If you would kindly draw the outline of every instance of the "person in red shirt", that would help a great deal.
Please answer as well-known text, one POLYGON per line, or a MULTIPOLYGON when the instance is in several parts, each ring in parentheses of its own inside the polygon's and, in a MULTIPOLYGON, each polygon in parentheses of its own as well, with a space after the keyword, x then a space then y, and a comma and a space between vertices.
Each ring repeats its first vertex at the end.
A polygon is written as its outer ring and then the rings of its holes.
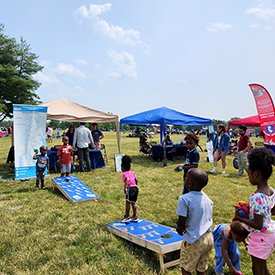
POLYGON ((242 176, 243 174, 245 169, 247 173, 248 169, 247 157, 250 147, 252 146, 252 142, 249 136, 246 132, 247 128, 246 126, 242 124, 242 125, 239 126, 239 129, 240 139, 238 143, 238 167, 239 169, 237 174, 235 175, 242 176))
POLYGON ((62 140, 63 141, 63 145, 59 147, 58 152, 60 166, 61 172, 61 177, 62 177, 66 174, 68 177, 71 171, 71 164, 72 148, 69 144, 68 146, 69 138, 66 136, 64 136, 62 140))

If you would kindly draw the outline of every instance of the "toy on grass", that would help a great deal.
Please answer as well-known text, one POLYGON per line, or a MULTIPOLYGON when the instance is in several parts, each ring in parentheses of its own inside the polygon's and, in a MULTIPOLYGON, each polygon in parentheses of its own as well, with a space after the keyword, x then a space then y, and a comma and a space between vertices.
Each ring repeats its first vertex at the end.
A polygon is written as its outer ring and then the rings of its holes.
POLYGON ((247 219, 249 218, 249 204, 248 202, 240 201, 239 201, 237 205, 234 205, 236 211, 237 209, 238 211, 238 213, 240 217, 247 219))

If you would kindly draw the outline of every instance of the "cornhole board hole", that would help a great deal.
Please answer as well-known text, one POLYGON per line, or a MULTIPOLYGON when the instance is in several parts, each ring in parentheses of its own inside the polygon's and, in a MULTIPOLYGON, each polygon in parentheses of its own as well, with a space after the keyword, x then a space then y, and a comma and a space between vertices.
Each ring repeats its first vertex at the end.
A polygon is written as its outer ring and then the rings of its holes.
POLYGON ((159 254, 160 268, 162 272, 167 268, 176 265, 180 264, 180 259, 164 263, 164 254, 178 250, 181 248, 181 244, 184 238, 177 233, 176 229, 145 220, 140 220, 137 223, 133 222, 127 224, 119 222, 108 223, 106 226, 109 231, 116 235, 134 243, 141 246, 146 248, 159 254))
POLYGON ((70 202, 74 203, 92 200, 98 199, 99 197, 82 182, 76 176, 72 175, 73 176, 61 177, 54 178, 52 179, 53 183, 53 189, 56 187, 70 202))

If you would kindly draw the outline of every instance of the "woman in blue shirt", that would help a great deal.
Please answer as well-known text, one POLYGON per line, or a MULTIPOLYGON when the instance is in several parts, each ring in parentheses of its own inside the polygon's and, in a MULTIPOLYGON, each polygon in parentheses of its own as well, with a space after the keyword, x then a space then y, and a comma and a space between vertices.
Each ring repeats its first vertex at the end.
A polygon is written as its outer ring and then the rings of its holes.
POLYGON ((218 124, 217 129, 217 134, 214 141, 214 168, 209 172, 214 173, 218 172, 216 170, 218 158, 221 156, 222 164, 222 166, 223 168, 221 173, 223 174, 225 173, 226 161, 226 155, 229 149, 230 145, 230 138, 228 134, 226 132, 225 126, 222 124, 218 124))
POLYGON ((94 143, 96 147, 96 150, 100 150, 100 140, 104 138, 106 136, 98 129, 97 124, 98 123, 93 123, 92 125, 93 129, 91 133, 94 140, 94 143))

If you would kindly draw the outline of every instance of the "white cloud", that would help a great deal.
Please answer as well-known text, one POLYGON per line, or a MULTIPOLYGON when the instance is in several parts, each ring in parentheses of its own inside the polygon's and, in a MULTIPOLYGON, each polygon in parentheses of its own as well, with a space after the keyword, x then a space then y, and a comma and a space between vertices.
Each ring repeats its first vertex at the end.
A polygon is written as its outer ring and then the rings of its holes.
POLYGON ((251 23, 249 27, 252 28, 259 28, 261 26, 258 24, 251 23))
POLYGON ((49 61, 42 60, 40 63, 41 66, 46 67, 50 65, 52 63, 49 61))
POLYGON ((124 30, 123 28, 117 26, 109 25, 105 20, 101 19, 94 25, 94 28, 97 33, 103 37, 104 37, 119 44, 130 45, 132 46, 139 43, 139 32, 132 29, 128 30, 124 30))
POLYGON ((96 63, 94 64, 96 68, 99 68, 100 66, 100 64, 96 63))
POLYGON ((246 13, 248 14, 252 14, 256 16, 257 18, 262 19, 268 20, 270 18, 275 17, 275 9, 269 9, 266 7, 258 6, 260 7, 255 7, 247 10, 246 13))
POLYGON ((106 12, 110 10, 111 10, 112 3, 107 3, 103 5, 91 4, 90 5, 89 10, 87 9, 85 5, 81 6, 80 8, 75 10, 73 14, 74 14, 77 18, 79 14, 80 16, 81 17, 93 19, 91 18, 98 18, 98 15, 102 15, 101 14, 106 12))
POLYGON ((80 65, 88 65, 88 62, 82 59, 77 59, 75 60, 74 61, 74 62, 80 65))
POLYGON ((208 27, 207 28, 208 31, 216 32, 217 31, 223 31, 234 28, 232 26, 232 25, 219 22, 215 22, 217 23, 210 23, 208 27))
POLYGON ((80 23, 84 20, 92 20, 93 24, 94 31, 102 37, 112 41, 118 44, 136 46, 140 46, 143 51, 148 55, 150 51, 150 47, 140 40, 140 32, 133 29, 126 30, 119 26, 109 25, 104 19, 100 19, 98 16, 106 12, 111 10, 112 3, 107 3, 103 5, 91 4, 88 10, 85 5, 82 6, 78 9, 73 12, 76 18, 80 23))
POLYGON ((126 52, 118 53, 117 53, 114 51, 111 50, 106 53, 106 54, 110 56, 112 59, 113 63, 114 63, 118 66, 118 70, 115 72, 110 73, 108 76, 110 76, 119 77, 123 75, 127 75, 129 77, 133 77, 131 78, 137 79, 137 75, 136 70, 137 68, 136 63, 134 59, 134 56, 126 52))
POLYGON ((272 31, 272 28, 269 26, 265 26, 264 29, 266 31, 272 31))
POLYGON ((83 90, 81 86, 77 85, 71 86, 73 85, 65 85, 63 82, 56 78, 50 75, 47 75, 41 72, 39 72, 34 76, 40 83, 41 81, 42 85, 49 86, 51 87, 50 91, 54 91, 54 93, 50 93, 49 95, 54 98, 62 97, 67 96, 72 96, 77 97, 83 94, 83 90))
POLYGON ((56 73, 63 74, 76 77, 85 77, 85 74, 83 73, 78 69, 74 68, 74 66, 70 64, 59 63, 58 65, 57 63, 57 68, 54 70, 56 73))
POLYGON ((40 82, 43 84, 54 85, 59 86, 57 85, 62 85, 62 82, 56 78, 51 76, 47 76, 43 73, 42 72, 38 72, 38 73, 34 75, 34 79, 35 78, 40 82))

